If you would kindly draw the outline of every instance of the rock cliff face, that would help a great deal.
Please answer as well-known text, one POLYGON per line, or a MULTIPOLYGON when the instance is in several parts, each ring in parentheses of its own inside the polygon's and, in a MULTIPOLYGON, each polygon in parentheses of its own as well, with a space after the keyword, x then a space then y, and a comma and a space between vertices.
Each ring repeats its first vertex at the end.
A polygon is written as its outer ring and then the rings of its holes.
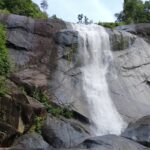
MULTIPOLYGON (((11 87, 22 86, 24 87, 29 95, 24 97, 19 92, 13 94, 14 98, 10 97, 6 97, 5 99, 0 99, 1 108, 13 108, 11 112, 15 115, 17 121, 13 124, 11 119, 6 120, 7 124, 0 123, 0 127, 7 128, 11 137, 20 131, 25 132, 25 128, 30 128, 30 119, 38 112, 45 113, 45 108, 29 96, 33 88, 37 88, 45 92, 53 103, 62 106, 66 106, 75 111, 77 122, 71 120, 49 117, 46 121, 43 130, 43 137, 47 142, 58 149, 57 145, 58 143, 64 148, 76 147, 73 149, 89 149, 93 146, 93 150, 101 148, 102 149, 107 149, 120 148, 121 144, 121 150, 126 149, 126 144, 129 145, 129 149, 145 149, 143 146, 120 137, 114 136, 116 137, 109 136, 85 140, 90 135, 87 131, 89 122, 88 117, 89 115, 81 88, 82 79, 80 69, 81 64, 77 58, 79 57, 77 48, 78 42, 78 32, 68 29, 69 24, 57 19, 41 20, 34 20, 28 17, 13 15, 0 15, 0 22, 6 25, 8 35, 7 42, 11 58, 16 65, 16 70, 10 78, 11 82, 11 87), (20 119, 20 112, 16 112, 18 104, 21 105, 22 114, 27 109, 27 116, 25 116, 28 120, 22 129, 18 128, 22 122, 20 119), (69 129, 70 133, 75 135, 70 138, 66 133, 69 129), (58 131, 61 126, 63 131, 58 131), (62 133, 67 138, 63 139, 62 133), (14 101, 18 101, 14 105, 14 101), (118 145, 115 145, 117 140, 118 145)), ((139 118, 150 114, 150 44, 149 46, 150 38, 150 24, 134 25, 122 27, 119 27, 115 30, 111 30, 107 29, 110 39, 112 52, 114 58, 107 74, 107 80, 108 82, 110 95, 118 111, 123 117, 126 122, 132 122, 139 118)), ((46 147, 45 149, 50 149, 47 144, 43 141, 42 145, 46 147)), ((43 138, 34 135, 37 141, 43 138)), ((7 118, 11 118, 11 113, 7 112, 7 118)))
POLYGON ((13 60, 17 66, 17 72, 14 78, 15 81, 19 83, 27 84, 27 86, 30 86, 47 87, 48 83, 47 80, 51 75, 54 69, 56 68, 57 64, 55 63, 57 56, 57 45, 55 44, 54 37, 56 32, 66 27, 65 23, 59 20, 38 20, 36 21, 30 18, 22 16, 12 15, 0 15, 0 22, 4 23, 6 26, 8 30, 8 35, 7 44, 10 51, 10 54, 13 60))
POLYGON ((0 145, 9 145, 9 140, 10 142, 17 135, 27 132, 32 125, 35 117, 38 116, 44 117, 46 113, 46 108, 33 98, 28 95, 24 94, 24 93, 20 88, 26 89, 30 93, 33 89, 38 88, 43 90, 48 89, 48 81, 51 77, 53 71, 57 65, 55 62, 57 55, 57 46, 54 40, 55 33, 61 29, 65 28, 66 26, 63 21, 57 20, 38 20, 36 21, 30 18, 24 16, 10 15, 0 15, 0 22, 6 26, 7 30, 7 46, 9 50, 12 61, 15 65, 15 70, 14 74, 10 76, 10 82, 9 79, 7 85, 11 92, 10 92, 8 96, 0 98, 0 124, 1 128, 0 135, 0 145))
MULTIPOLYGON (((149 114, 149 98, 150 94, 149 79, 150 72, 149 71, 150 63, 149 65, 150 58, 149 60, 150 52, 150 45, 142 38, 140 38, 137 34, 136 36, 132 34, 122 31, 118 30, 120 31, 113 31, 110 35, 110 40, 114 42, 112 42, 112 47, 114 58, 114 62, 110 68, 114 68, 114 71, 109 71, 108 76, 108 81, 110 88, 110 93, 119 111, 127 120, 131 121, 145 115, 149 114), (117 43, 119 43, 119 47, 114 49, 114 47, 117 47, 116 44, 117 43)), ((144 25, 142 30, 146 30, 144 25)))

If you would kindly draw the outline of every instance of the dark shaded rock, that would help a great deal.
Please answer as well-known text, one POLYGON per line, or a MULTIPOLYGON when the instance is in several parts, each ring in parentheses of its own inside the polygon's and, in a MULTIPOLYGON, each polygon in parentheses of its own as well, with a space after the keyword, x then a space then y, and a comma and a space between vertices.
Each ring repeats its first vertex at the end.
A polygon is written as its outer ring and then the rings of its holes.
POLYGON ((55 39, 57 43, 63 45, 68 46, 77 45, 78 43, 78 32, 73 30, 63 30, 59 32, 56 34, 56 35, 55 39))
POLYGON ((22 124, 21 113, 21 105, 18 105, 20 104, 16 102, 10 97, 3 97, 1 98, 0 99, 0 115, 1 113, 0 119, 1 121, 11 125, 12 127, 21 132, 23 132, 25 127, 23 126, 25 125, 19 126, 19 124, 22 124))
POLYGON ((144 145, 150 147, 150 116, 146 116, 142 118, 133 123, 130 123, 128 127, 124 132, 122 135, 124 137, 131 139, 144 145))
POLYGON ((17 134, 23 133, 27 131, 34 122, 34 117, 37 116, 45 117, 47 113, 47 112, 44 106, 40 103, 34 99, 22 93, 22 91, 14 84, 8 80, 7 81, 6 83, 8 87, 9 86, 8 90, 9 94, 2 97, 0 97, 0 132, 1 138, 0 145, 5 146, 9 146, 17 134))
POLYGON ((14 137, 20 133, 14 128, 8 124, 6 123, 4 123, 0 121, 0 145, 3 146, 10 145, 13 141, 13 139, 16 138, 14 137))
POLYGON ((34 133, 30 134, 26 134, 22 136, 15 141, 13 145, 10 149, 11 150, 21 149, 26 150, 34 150, 32 149, 39 150, 37 149, 42 150, 49 150, 51 149, 49 145, 44 141, 41 135, 34 133))
POLYGON ((72 147, 77 145, 87 138, 89 135, 87 131, 79 123, 71 121, 61 117, 62 118, 57 118, 49 116, 48 115, 47 120, 46 120, 42 130, 42 134, 45 140, 51 145, 56 148, 60 148, 62 147, 67 148, 72 147))

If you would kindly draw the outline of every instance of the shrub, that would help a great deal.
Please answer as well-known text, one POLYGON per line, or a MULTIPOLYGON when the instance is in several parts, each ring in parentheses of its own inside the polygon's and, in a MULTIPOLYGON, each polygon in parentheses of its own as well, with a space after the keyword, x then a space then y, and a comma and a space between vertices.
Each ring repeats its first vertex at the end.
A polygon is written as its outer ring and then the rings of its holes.
POLYGON ((0 9, 0 14, 10 14, 10 12, 6 9, 0 9))
POLYGON ((39 18, 43 19, 44 17, 44 19, 48 18, 48 15, 44 12, 41 11, 38 5, 33 2, 31 1, 33 0, 1 0, 0 3, 0 9, 3 10, 8 10, 8 12, 15 14, 27 16, 29 16, 36 19, 36 18, 38 19, 39 18))
POLYGON ((9 91, 7 86, 6 85, 6 80, 4 76, 0 76, 0 97, 1 97, 8 93, 8 91, 9 91))
POLYGON ((34 120, 35 128, 35 132, 39 133, 40 134, 41 134, 41 130, 43 122, 44 119, 42 117, 36 116, 34 120))
POLYGON ((35 89, 32 95, 32 96, 44 105, 47 110, 47 112, 52 114, 52 115, 57 117, 62 116, 67 117, 65 118, 69 118, 73 117, 73 112, 69 110, 68 106, 60 107, 52 105, 49 100, 47 96, 39 90, 37 89, 35 89))
POLYGON ((29 132, 30 133, 36 132, 40 134, 41 134, 41 133, 43 122, 45 119, 45 118, 39 116, 35 116, 33 124, 30 129, 29 132))

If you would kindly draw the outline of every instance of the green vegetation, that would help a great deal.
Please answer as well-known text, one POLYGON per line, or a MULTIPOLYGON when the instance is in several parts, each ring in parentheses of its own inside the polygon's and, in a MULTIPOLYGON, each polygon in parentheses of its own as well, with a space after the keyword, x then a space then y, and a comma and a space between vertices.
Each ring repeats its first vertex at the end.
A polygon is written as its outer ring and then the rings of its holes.
POLYGON ((7 94, 8 90, 8 88, 6 86, 6 79, 11 71, 11 65, 9 56, 8 51, 6 47, 6 31, 5 27, 1 24, 0 25, 0 96, 2 96, 6 94, 7 94))
POLYGON ((61 19, 57 17, 56 14, 55 14, 50 17, 53 19, 61 19))
POLYGON ((120 26, 125 24, 122 22, 114 22, 116 23, 112 22, 100 22, 97 24, 103 26, 107 28, 113 29, 117 26, 120 26))
POLYGON ((67 53, 67 59, 69 63, 71 63, 73 59, 73 55, 75 54, 77 48, 73 46, 70 48, 68 55, 67 53))
POLYGON ((122 11, 119 13, 115 14, 115 15, 117 18, 116 22, 125 22, 126 24, 133 23, 149 23, 150 21, 150 0, 148 0, 144 2, 141 0, 124 0, 123 11, 122 11))
POLYGON ((33 125, 31 127, 29 131, 29 133, 37 132, 37 133, 41 134, 42 126, 45 119, 45 118, 38 116, 37 115, 34 119, 33 125))
POLYGON ((8 51, 6 47, 6 31, 5 27, 1 24, 0 25, 0 75, 7 76, 11 71, 10 59, 8 53, 8 51))
POLYGON ((124 0, 123 11, 119 12, 121 13, 116 13, 115 15, 117 19, 116 22, 99 22, 98 25, 104 26, 104 27, 113 29, 117 26, 119 26, 132 23, 149 23, 150 21, 150 0, 148 0, 144 2, 141 0, 124 0))
POLYGON ((57 117, 62 116, 67 117, 65 118, 69 118, 73 117, 73 112, 69 110, 68 106, 64 106, 63 108, 61 107, 59 107, 55 105, 55 106, 51 104, 48 98, 44 93, 37 89, 35 89, 32 95, 32 96, 44 105, 47 110, 47 112, 52 114, 52 115, 57 117))
POLYGON ((15 14, 29 16, 36 19, 40 18, 43 19, 48 18, 47 14, 45 13, 47 12, 42 12, 37 4, 33 3, 32 0, 1 0, 0 3, 0 13, 10 13, 8 12, 15 14))
POLYGON ((6 9, 0 9, 0 14, 10 14, 10 12, 6 9))
POLYGON ((46 11, 48 7, 48 4, 46 0, 42 0, 41 5, 41 9, 42 7, 43 11, 46 11))
POLYGON ((36 116, 34 120, 34 122, 35 126, 34 131, 40 134, 41 134, 41 130, 44 119, 44 118, 37 116, 36 116))
POLYGON ((82 14, 79 14, 78 17, 78 22, 77 23, 82 24, 86 24, 86 25, 94 23, 93 22, 93 20, 88 20, 90 19, 86 16, 82 14))

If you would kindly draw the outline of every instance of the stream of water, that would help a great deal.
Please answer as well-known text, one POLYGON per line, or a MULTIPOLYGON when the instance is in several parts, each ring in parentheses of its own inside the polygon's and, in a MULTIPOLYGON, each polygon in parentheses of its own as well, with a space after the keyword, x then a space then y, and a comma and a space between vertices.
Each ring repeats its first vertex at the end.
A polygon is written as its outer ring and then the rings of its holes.
POLYGON ((86 25, 72 24, 73 29, 77 31, 78 31, 79 35, 78 50, 82 64, 81 70, 82 74, 83 86, 83 91, 85 95, 86 100, 88 104, 88 107, 92 124, 91 128, 94 135, 98 135, 113 134, 119 135, 124 127, 125 125, 124 121, 123 120, 118 112, 109 95, 109 91, 106 76, 108 69, 109 64, 112 62, 113 57, 110 49, 110 45, 109 36, 108 34, 103 27, 96 25, 86 25))

